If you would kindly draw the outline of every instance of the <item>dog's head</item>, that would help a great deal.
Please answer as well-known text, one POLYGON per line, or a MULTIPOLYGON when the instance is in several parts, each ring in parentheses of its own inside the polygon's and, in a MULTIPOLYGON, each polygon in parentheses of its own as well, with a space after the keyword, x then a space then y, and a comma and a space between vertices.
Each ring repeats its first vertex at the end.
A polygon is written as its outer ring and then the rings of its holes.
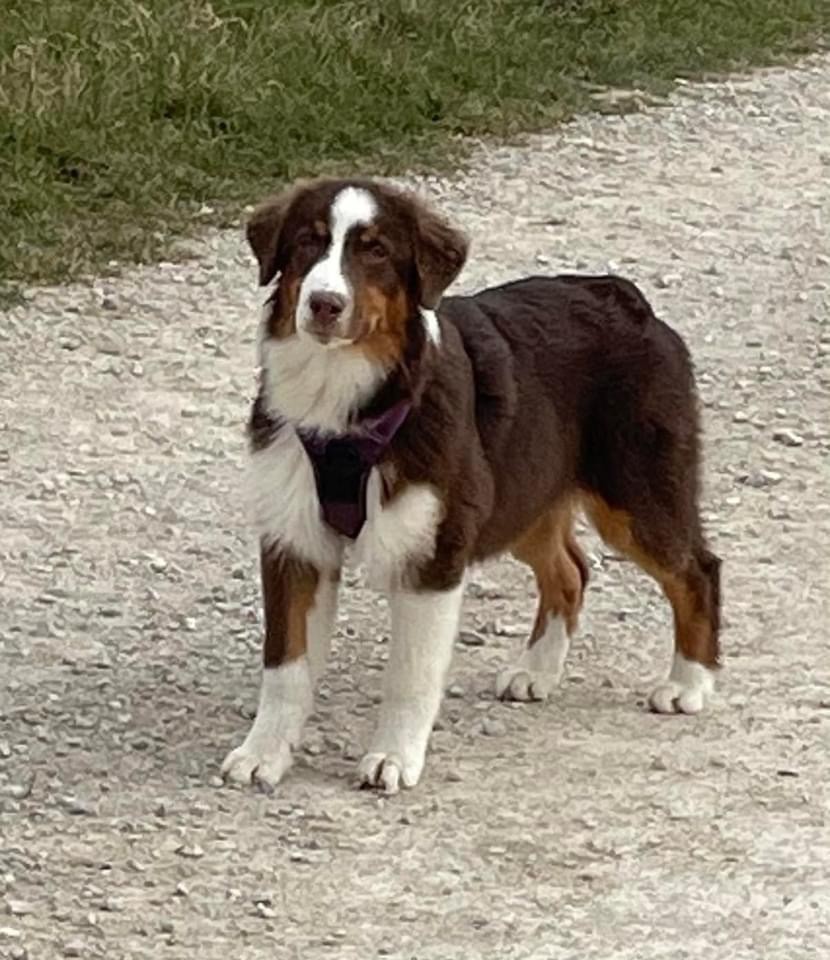
POLYGON ((260 285, 267 285, 279 277, 268 334, 278 338, 296 335, 326 348, 356 346, 390 361, 402 352, 409 320, 422 317, 427 334, 435 340, 438 329, 432 312, 446 287, 454 280, 466 260, 467 244, 465 237, 413 196, 367 180, 322 180, 300 183, 281 195, 268 199, 254 211, 247 226, 247 238, 258 260, 260 285))

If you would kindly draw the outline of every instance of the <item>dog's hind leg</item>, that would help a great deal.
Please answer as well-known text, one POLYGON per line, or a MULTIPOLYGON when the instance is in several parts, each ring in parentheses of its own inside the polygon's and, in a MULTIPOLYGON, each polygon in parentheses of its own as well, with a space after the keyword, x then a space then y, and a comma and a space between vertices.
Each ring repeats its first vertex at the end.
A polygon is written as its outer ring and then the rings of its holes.
POLYGON ((656 504, 635 504, 633 513, 624 508, 612 508, 596 495, 586 497, 586 508, 599 533, 607 543, 634 561, 660 584, 673 609, 675 642, 673 662, 668 677, 656 686, 649 698, 649 705, 654 712, 693 714, 701 711, 714 688, 714 677, 720 661, 719 634, 720 604, 720 560, 706 548, 700 529, 695 507, 685 516, 668 514, 656 504))
POLYGON ((588 575, 587 563, 573 533, 573 504, 563 502, 541 517, 514 545, 512 552, 516 558, 528 564, 534 572, 539 590, 539 603, 535 622, 529 641, 514 664, 501 671, 496 678, 496 695, 502 699, 525 701, 546 699, 560 680, 569 647, 570 637, 576 628, 588 575))
POLYGON ((654 318, 643 326, 640 318, 628 330, 616 325, 608 335, 617 337, 618 359, 598 386, 593 406, 584 426, 579 482, 587 511, 604 541, 635 562, 658 582, 671 605, 674 618, 674 657, 668 677, 655 688, 648 700, 652 709, 660 713, 696 713, 702 710, 713 687, 719 661, 720 561, 707 547, 700 515, 700 425, 693 370, 688 351, 679 336, 654 318))

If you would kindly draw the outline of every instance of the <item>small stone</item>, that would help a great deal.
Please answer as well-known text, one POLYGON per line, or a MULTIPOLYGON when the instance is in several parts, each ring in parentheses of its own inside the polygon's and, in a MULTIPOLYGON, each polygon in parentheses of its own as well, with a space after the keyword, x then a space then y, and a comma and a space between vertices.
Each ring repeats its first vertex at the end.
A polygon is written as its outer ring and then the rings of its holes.
POLYGON ((740 423, 744 423, 749 421, 750 417, 745 411, 739 410, 734 413, 733 418, 733 422, 740 423))
POLYGON ((61 804, 68 813, 74 816, 93 816, 97 815, 97 809, 95 805, 88 801, 70 796, 62 798, 61 804))
POLYGON ((87 946, 82 940, 70 940, 63 945, 63 957, 82 957, 87 955, 87 946))
POLYGON ((275 919, 277 915, 275 910, 273 908, 262 902, 257 902, 255 905, 255 910, 258 916, 265 919, 275 919))
POLYGON ((446 775, 446 781, 456 783, 463 781, 463 776, 459 771, 455 769, 451 769, 446 775))
POLYGON ((494 625, 494 632, 499 636, 515 638, 516 637, 524 637, 528 631, 522 624, 508 621, 497 620, 494 625))
POLYGON ((454 699, 460 699, 464 697, 464 689, 460 685, 456 684, 452 684, 447 690, 447 697, 454 699))
POLYGON ((498 599, 504 597, 504 590, 497 583, 482 579, 471 581, 468 590, 470 597, 477 599, 498 599))
POLYGON ((204 850, 197 844, 183 844, 177 848, 175 852, 182 857, 190 859, 198 859, 204 856, 204 850))
POLYGON ((748 486, 760 489, 774 485, 780 482, 782 478, 781 474, 774 471, 762 470, 753 472, 742 480, 748 486))
POLYGON ((98 352, 104 355, 113 356, 117 356, 123 353, 125 348, 123 342, 118 338, 112 334, 103 334, 96 339, 95 346, 98 352))
POLYGON ((784 428, 774 431, 773 435, 773 439, 777 442, 789 447, 799 447, 803 445, 804 439, 793 430, 784 428))
POLYGON ((503 737, 507 732, 505 724, 501 721, 494 718, 486 717, 482 722, 482 731, 486 737, 503 737))
POLYGON ((150 558, 149 563, 150 569, 155 572, 160 573, 166 570, 168 566, 168 562, 161 556, 154 556, 150 558))
POLYGON ((654 757, 649 768, 654 771, 665 772, 668 768, 664 761, 659 757, 654 757))
POLYGON ((6 901, 8 912, 14 916, 26 916, 35 912, 35 906, 31 902, 24 900, 10 899, 6 901))
POLYGON ((31 776, 27 783, 10 783, 0 788, 0 795, 8 797, 14 800, 21 800, 25 799, 31 795, 32 790, 34 783, 34 776, 31 776))
POLYGON ((479 647, 484 646, 485 642, 484 638, 478 633, 471 631, 462 631, 459 635, 459 642, 463 645, 473 647, 479 647))

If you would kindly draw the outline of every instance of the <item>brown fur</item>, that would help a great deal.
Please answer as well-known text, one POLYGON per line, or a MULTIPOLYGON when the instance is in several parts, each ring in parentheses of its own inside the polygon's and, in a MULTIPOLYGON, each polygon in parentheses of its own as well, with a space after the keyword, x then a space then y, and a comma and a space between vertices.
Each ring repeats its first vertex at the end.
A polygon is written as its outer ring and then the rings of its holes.
POLYGON ((370 284, 359 289, 356 301, 356 309, 358 313, 369 318, 369 333, 362 339, 357 342, 357 348, 391 369, 397 364, 405 349, 406 323, 408 312, 408 304, 404 292, 400 290, 392 291, 388 293, 381 288, 370 284))
POLYGON ((538 519, 511 548, 516 558, 529 565, 534 572, 539 590, 539 604, 535 623, 530 640, 531 645, 537 641, 544 631, 547 620, 553 616, 560 616, 564 621, 569 634, 575 630, 588 577, 586 560, 573 535, 573 502, 565 501, 538 519))
POLYGON ((313 605, 318 582, 318 573, 310 566, 290 559, 280 552, 263 550, 261 557, 261 574, 266 628, 263 649, 263 666, 272 667, 298 658, 305 654, 307 643, 306 631, 307 615, 313 605))

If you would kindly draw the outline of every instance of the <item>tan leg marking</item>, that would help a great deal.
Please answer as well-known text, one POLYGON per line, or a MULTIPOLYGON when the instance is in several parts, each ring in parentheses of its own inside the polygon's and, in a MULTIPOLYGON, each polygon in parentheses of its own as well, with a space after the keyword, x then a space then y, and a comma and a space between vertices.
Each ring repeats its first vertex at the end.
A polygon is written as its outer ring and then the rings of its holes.
POLYGON ((627 512, 613 509, 597 497, 585 497, 586 510, 601 536, 612 547, 635 562, 659 583, 673 609, 675 640, 675 657, 669 678, 652 693, 649 704, 658 712, 696 713, 701 710, 714 685, 713 672, 719 665, 718 625, 719 621, 719 562, 702 546, 695 544, 679 546, 676 558, 656 557, 643 546, 641 537, 635 535, 634 519, 627 512))
POLYGON ((545 700, 560 679, 569 645, 569 638, 576 628, 588 574, 587 563, 573 533, 573 504, 567 502, 559 505, 539 519, 514 545, 513 553, 516 558, 528 564, 534 572, 539 590, 539 602, 534 626, 527 646, 515 664, 502 671, 496 679, 496 695, 502 699, 525 700, 545 700))

